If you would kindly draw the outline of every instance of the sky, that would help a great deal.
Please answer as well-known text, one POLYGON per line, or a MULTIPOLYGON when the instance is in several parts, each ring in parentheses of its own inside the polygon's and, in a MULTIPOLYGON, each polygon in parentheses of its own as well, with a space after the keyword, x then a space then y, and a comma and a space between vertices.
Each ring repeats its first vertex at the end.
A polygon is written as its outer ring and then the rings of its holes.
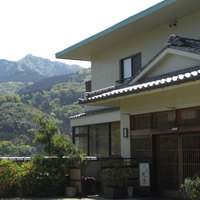
POLYGON ((59 59, 55 59, 55 53, 67 48, 121 21, 161 1, 162 0, 0 0, 0 59, 6 59, 12 61, 17 61, 19 60, 28 54, 49 59, 53 61, 58 61, 70 64, 78 64, 84 67, 90 67, 90 62, 59 59))

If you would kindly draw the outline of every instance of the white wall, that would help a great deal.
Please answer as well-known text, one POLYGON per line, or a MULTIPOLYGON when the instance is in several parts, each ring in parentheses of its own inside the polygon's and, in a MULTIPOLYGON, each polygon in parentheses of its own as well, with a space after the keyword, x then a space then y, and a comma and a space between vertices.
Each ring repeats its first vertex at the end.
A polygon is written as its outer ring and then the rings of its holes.
POLYGON ((120 121, 121 137, 121 156, 125 158, 129 158, 131 157, 131 153, 130 138, 130 119, 129 114, 123 113, 123 111, 120 115, 120 121), (128 137, 126 138, 123 137, 123 130, 124 128, 128 128, 128 137))
POLYGON ((102 54, 97 56, 96 58, 92 60, 92 68, 91 72, 92 76, 92 90, 94 90, 114 85, 116 80, 119 80, 120 74, 119 76, 120 59, 136 54, 140 52, 142 53, 142 65, 145 65, 160 49, 164 47, 164 45, 168 39, 171 34, 175 34, 184 37, 188 37, 198 39, 200 39, 200 12, 191 15, 178 20, 177 27, 169 28, 168 24, 164 25, 153 30, 145 33, 123 43, 113 46, 112 50, 107 51, 102 54))
POLYGON ((184 56, 176 55, 169 54, 158 63, 154 66, 153 65, 153 70, 151 70, 146 77, 146 78, 153 77, 165 74, 169 72, 169 71, 171 72, 188 68, 193 66, 198 65, 200 64, 200 60, 192 59, 194 58, 189 58, 184 56))

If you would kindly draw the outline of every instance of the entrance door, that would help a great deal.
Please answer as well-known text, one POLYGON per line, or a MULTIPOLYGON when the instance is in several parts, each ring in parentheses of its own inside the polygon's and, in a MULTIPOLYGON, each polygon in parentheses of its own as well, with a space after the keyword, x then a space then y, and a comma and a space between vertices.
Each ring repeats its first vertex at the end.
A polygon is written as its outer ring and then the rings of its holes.
POLYGON ((177 191, 178 190, 179 180, 179 176, 178 171, 179 167, 178 150, 178 136, 176 135, 162 135, 157 137, 156 142, 156 156, 157 176, 157 187, 158 191, 165 194, 173 191, 177 191))
POLYGON ((183 183, 183 180, 188 177, 191 177, 200 170, 200 134, 197 135, 187 134, 185 135, 164 135, 156 136, 156 157, 157 179, 157 188, 160 193, 167 195, 174 196, 178 196, 178 192, 180 184, 183 183))

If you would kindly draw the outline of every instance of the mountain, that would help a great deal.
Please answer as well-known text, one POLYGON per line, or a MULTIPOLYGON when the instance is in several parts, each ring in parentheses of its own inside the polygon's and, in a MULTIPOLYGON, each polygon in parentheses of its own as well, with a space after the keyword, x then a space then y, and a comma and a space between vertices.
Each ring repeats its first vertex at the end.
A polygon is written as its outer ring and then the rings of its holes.
POLYGON ((71 74, 67 74, 58 76, 54 76, 49 78, 44 79, 26 87, 24 87, 20 90, 18 92, 19 96, 20 95, 27 93, 32 93, 38 91, 45 90, 49 90, 55 85, 60 83, 69 82, 76 82, 80 83, 83 82, 90 73, 90 70, 88 69, 84 69, 82 70, 78 70, 75 72, 71 74))
MULTIPOLYGON (((51 61, 47 59, 39 57, 34 56, 30 54, 18 61, 9 61, 4 59, 0 59, 0 94, 5 94, 16 93, 26 86, 29 86, 35 83, 39 82, 35 87, 34 85, 33 88, 38 87, 36 86, 44 83, 40 82, 44 79, 48 79, 50 77, 59 76, 63 76, 65 77, 57 77, 52 79, 56 84, 56 80, 60 78, 63 80, 67 75, 72 73, 83 68, 78 65, 68 65, 64 63, 55 61, 51 61)), ((47 82, 50 82, 48 81, 49 80, 45 81, 45 86, 47 86, 47 82)), ((44 89, 49 89, 49 86, 48 88, 44 87, 44 89)), ((58 83, 60 83, 59 80, 58 83)), ((32 87, 30 89, 32 90, 32 87)), ((50 81, 51 83, 51 78, 50 81)))
POLYGON ((59 62, 51 61, 48 59, 43 58, 34 56, 30 54, 18 61, 9 61, 4 59, 0 59, 0 82, 17 81, 26 82, 32 82, 34 83, 39 81, 48 77, 56 76, 64 74, 69 74, 79 69, 83 68, 77 65, 68 65, 64 63, 59 62))
POLYGON ((34 56, 30 54, 18 61, 20 68, 21 69, 25 71, 34 71, 39 73, 40 75, 48 77, 56 76, 64 74, 69 74, 79 69, 81 69, 83 68, 77 65, 68 65, 64 63, 56 61, 51 61, 48 59, 43 58, 34 56))

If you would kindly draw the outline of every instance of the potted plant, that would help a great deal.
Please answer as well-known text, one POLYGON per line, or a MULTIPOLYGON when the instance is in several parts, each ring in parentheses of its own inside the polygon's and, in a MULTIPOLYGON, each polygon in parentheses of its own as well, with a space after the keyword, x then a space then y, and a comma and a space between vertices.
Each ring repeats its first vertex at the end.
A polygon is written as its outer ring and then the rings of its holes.
POLYGON ((127 180, 129 176, 129 169, 122 164, 124 163, 114 163, 114 165, 108 168, 103 169, 102 174, 102 179, 103 187, 104 197, 114 199, 127 197, 127 180))

